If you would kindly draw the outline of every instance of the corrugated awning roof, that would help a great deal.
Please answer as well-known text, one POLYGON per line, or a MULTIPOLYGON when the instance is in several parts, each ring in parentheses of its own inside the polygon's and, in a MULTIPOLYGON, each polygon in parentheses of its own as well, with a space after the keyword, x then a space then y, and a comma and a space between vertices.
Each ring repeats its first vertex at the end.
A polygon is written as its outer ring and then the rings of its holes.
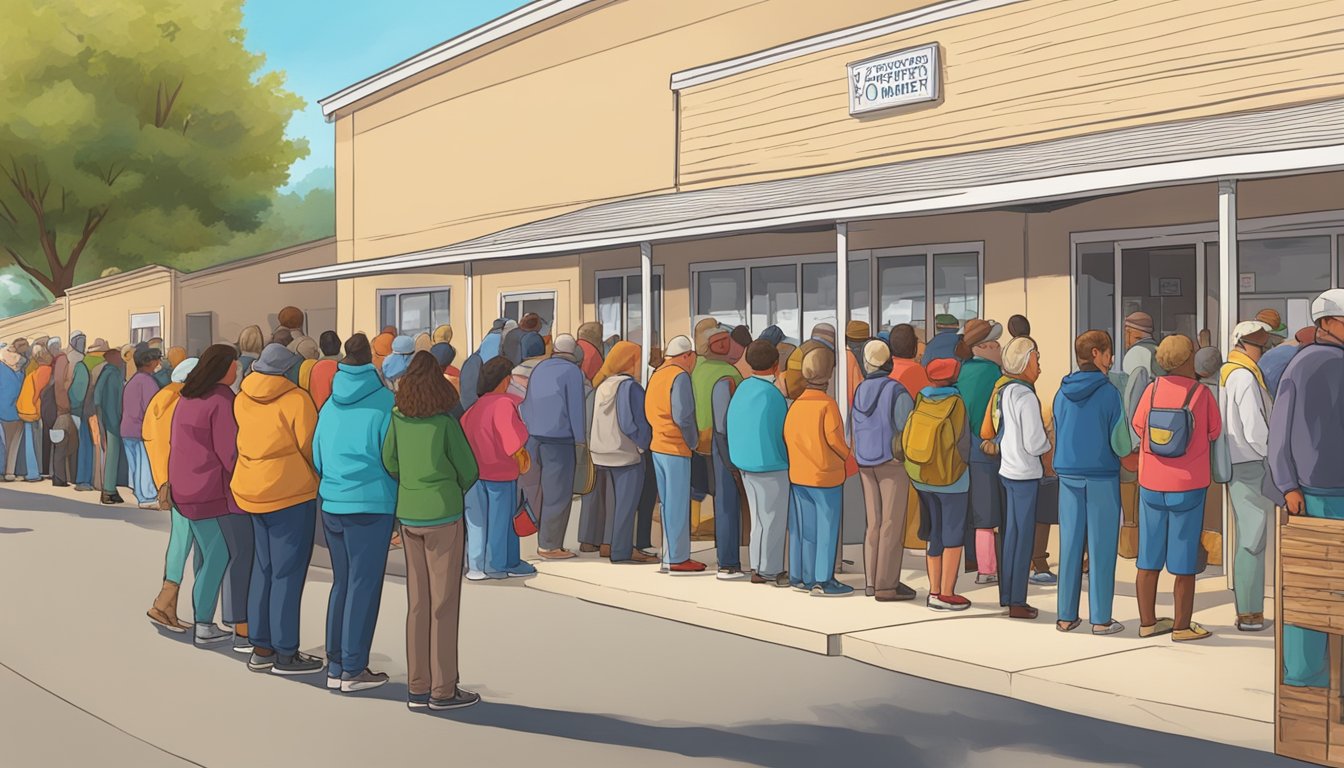
POLYGON ((594 206, 441 248, 395 256, 332 265, 282 274, 280 282, 300 282, 372 275, 488 259, 561 254, 636 244, 845 221, 980 209, 1228 178, 1250 178, 1344 168, 1344 100, 1131 128, 1020 146, 910 161, 820 175, 629 199, 594 206))

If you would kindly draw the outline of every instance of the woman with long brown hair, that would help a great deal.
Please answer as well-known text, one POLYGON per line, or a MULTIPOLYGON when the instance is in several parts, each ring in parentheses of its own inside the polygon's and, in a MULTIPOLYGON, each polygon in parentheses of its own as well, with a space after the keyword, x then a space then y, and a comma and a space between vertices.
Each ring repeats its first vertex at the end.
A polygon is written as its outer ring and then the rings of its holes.
POLYGON ((407 571, 408 611, 406 632, 408 660, 408 707, 443 710, 467 707, 479 701, 479 695, 458 687, 458 628, 464 548, 464 496, 478 479, 479 469, 460 424, 450 413, 459 403, 459 394, 443 376, 442 369, 430 352, 415 352, 397 391, 393 414, 383 448, 383 464, 398 483, 396 516, 401 523, 407 571))

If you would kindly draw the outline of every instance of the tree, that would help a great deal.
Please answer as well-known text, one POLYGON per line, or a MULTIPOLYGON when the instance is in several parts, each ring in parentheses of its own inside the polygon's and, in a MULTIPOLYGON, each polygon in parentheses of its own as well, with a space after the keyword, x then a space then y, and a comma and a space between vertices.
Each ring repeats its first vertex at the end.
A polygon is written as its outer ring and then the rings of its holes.
POLYGON ((81 277, 93 277, 109 265, 127 269, 174 254, 206 248, 258 228, 277 188, 287 183, 289 165, 307 153, 306 141, 284 138, 287 121, 304 102, 283 88, 283 74, 263 71, 264 58, 243 48, 242 0, 0 0, 0 195, 0 252, 54 296, 61 296, 81 277))

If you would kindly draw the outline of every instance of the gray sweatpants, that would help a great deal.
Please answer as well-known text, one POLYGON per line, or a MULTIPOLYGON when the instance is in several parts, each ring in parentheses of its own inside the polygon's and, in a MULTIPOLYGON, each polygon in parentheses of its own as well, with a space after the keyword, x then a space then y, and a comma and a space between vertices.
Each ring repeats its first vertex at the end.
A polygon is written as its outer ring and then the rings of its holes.
POLYGON ((785 548, 790 500, 790 485, 788 469, 774 472, 758 473, 742 472, 741 476, 747 498, 751 521, 749 544, 749 555, 750 567, 759 575, 765 578, 773 578, 785 570, 785 548))
POLYGON ((1267 542, 1269 538, 1269 522, 1274 511, 1274 504, 1260 492, 1266 473, 1265 462, 1246 462, 1233 465, 1232 479, 1227 487, 1233 512, 1236 547, 1233 560, 1234 594, 1237 614, 1264 613, 1267 542))

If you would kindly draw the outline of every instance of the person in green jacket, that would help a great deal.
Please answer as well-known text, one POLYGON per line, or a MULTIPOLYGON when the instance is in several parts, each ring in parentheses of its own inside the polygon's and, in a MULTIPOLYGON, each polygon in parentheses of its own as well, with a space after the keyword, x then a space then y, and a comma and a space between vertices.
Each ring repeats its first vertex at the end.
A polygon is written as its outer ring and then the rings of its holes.
POLYGON ((105 447, 100 501, 104 504, 120 504, 124 502, 118 491, 118 480, 125 457, 121 442, 120 427, 122 416, 122 396, 126 381, 124 361, 120 350, 109 350, 103 356, 106 362, 93 388, 93 397, 102 443, 105 447))
POLYGON ((408 654, 408 706, 412 709, 450 710, 471 706, 481 700, 478 694, 459 688, 458 653, 459 613, 465 542, 463 517, 465 493, 478 481, 478 467, 460 423, 449 413, 459 405, 459 394, 443 375, 442 368, 428 351, 416 352, 399 384, 391 420, 383 446, 383 465, 398 484, 396 514, 402 526, 402 538, 407 570, 408 613, 406 631, 408 654))
POLYGON ((699 440, 697 451, 709 462, 710 492, 714 497, 714 530, 719 568, 717 576, 723 580, 741 579, 748 575, 741 569, 740 552, 740 500, 727 445, 726 416, 732 395, 742 378, 732 357, 732 342, 730 332, 723 326, 709 332, 704 357, 698 362, 691 376, 699 440))
POLYGON ((972 319, 967 322, 963 331, 963 343, 974 356, 964 362, 956 385, 965 403, 972 435, 970 460, 970 526, 967 531, 969 540, 965 542, 966 568, 977 572, 976 584, 996 584, 998 579, 997 550, 995 530, 1001 526, 1006 503, 999 475, 999 457, 983 452, 978 434, 997 382, 1001 376, 1002 351, 1000 341, 1004 327, 995 321, 972 319))

